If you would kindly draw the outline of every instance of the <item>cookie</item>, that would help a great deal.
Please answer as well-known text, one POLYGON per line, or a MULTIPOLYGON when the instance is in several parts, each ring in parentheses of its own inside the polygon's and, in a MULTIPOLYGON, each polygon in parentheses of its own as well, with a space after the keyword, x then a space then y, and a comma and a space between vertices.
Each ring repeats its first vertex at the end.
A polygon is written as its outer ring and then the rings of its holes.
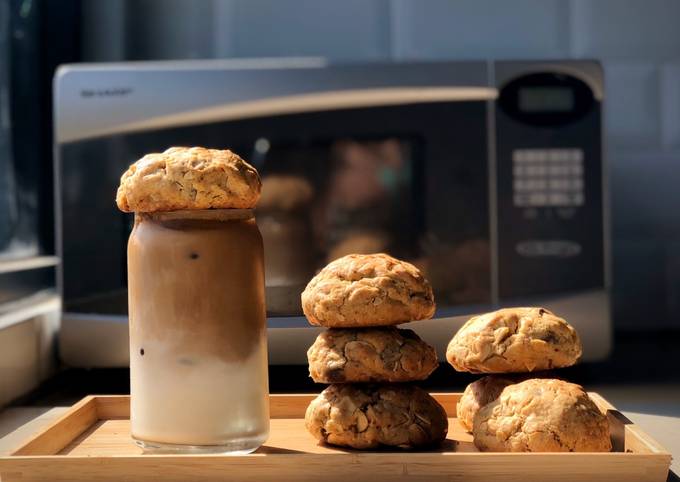
POLYGON ((307 353, 311 378, 318 383, 369 382, 402 382, 426 379, 437 368, 437 356, 434 348, 423 341, 410 329, 382 328, 348 329, 330 329, 321 333, 307 353))
POLYGON ((320 271, 308 284, 301 296, 302 305, 304 313, 311 324, 329 327, 389 326, 411 321, 431 318, 435 310, 434 298, 431 286, 416 267, 409 263, 394 258, 386 254, 371 254, 367 255, 351 254, 333 261, 320 271))
POLYGON ((447 360, 456 370, 474 373, 494 373, 527 372, 570 366, 577 362, 582 352, 581 342, 574 328, 561 318, 543 308, 507 308, 471 318, 456 334, 449 343, 446 354, 447 360))
POLYGON ((255 206, 260 195, 261 183, 257 171, 236 154, 229 150, 208 149, 200 147, 172 147, 161 153, 148 154, 136 162, 122 175, 116 198, 119 209, 126 212, 153 212, 162 211, 236 208, 241 209, 249 209, 255 206))
POLYGON ((474 417, 480 408, 492 402, 498 398, 504 388, 512 384, 519 383, 530 378, 560 378, 552 371, 540 371, 528 373, 496 375, 489 375, 481 378, 469 384, 462 395, 457 404, 457 417, 460 423, 468 432, 472 432, 474 417))
POLYGON ((398 447, 408 449, 433 446, 441 443, 446 437, 448 426, 447 416, 442 406, 426 392, 419 388, 411 385, 363 385, 342 384, 329 386, 314 399, 307 408, 305 419, 306 428, 318 440, 329 444, 360 449, 372 449, 382 446, 398 447))
POLYGON ((606 452, 611 450, 611 443, 608 420, 586 393, 581 386, 556 379, 530 379, 504 388, 499 398, 480 409, 474 419, 473 436, 476 447, 482 451, 519 452, 606 452))
POLYGON ((507 377, 490 375, 479 379, 467 386, 457 404, 457 417, 461 425, 468 431, 472 432, 474 417, 480 408, 497 399, 505 387, 517 382, 512 379, 507 377))

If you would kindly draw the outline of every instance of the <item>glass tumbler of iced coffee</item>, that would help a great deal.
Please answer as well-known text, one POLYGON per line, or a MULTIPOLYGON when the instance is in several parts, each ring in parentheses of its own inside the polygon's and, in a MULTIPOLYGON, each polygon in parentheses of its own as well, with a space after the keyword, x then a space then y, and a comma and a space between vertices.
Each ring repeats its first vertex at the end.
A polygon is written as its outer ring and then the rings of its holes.
POLYGON ((259 196, 260 180, 256 170, 232 152, 199 148, 171 148, 163 153, 149 154, 132 165, 121 179, 117 202, 122 211, 135 211, 135 221, 128 245, 128 278, 130 334, 131 404, 131 431, 136 443, 147 451, 197 453, 249 453, 261 446, 269 434, 269 412, 264 287, 263 243, 252 210, 259 196))

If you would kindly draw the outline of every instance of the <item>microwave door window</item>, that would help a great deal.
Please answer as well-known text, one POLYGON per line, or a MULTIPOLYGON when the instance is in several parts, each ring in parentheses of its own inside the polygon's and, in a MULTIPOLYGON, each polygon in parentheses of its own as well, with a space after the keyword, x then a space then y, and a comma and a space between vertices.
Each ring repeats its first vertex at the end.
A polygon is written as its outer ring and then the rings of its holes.
POLYGON ((416 229, 414 189, 412 146, 409 142, 392 138, 373 142, 360 142, 348 140, 335 142, 331 149, 331 171, 326 189, 315 208, 316 226, 319 231, 319 238, 326 253, 325 257, 328 262, 352 252, 376 252, 389 251, 400 257, 407 258, 414 255, 416 229))
POLYGON ((404 259, 412 259, 417 251, 417 217, 413 174, 413 140, 386 138, 374 140, 340 139, 311 146, 288 145, 278 146, 273 144, 259 167, 263 180, 262 196, 256 213, 265 246, 265 267, 269 312, 275 314, 292 314, 300 312, 297 302, 300 293, 319 267, 347 254, 387 252, 404 259))
POLYGON ((434 287, 440 313, 445 316, 447 307, 490 302, 488 187, 485 132, 486 110, 482 102, 423 104, 285 115, 129 133, 69 143, 60 147, 63 257, 63 288, 66 310, 83 312, 126 313, 125 251, 133 216, 118 212, 113 199, 121 174, 128 165, 148 152, 158 152, 175 145, 233 149, 253 164, 261 174, 264 187, 255 215, 264 241, 267 310, 270 316, 301 315, 300 294, 311 277, 327 263, 346 254, 386 252, 420 267, 434 287))

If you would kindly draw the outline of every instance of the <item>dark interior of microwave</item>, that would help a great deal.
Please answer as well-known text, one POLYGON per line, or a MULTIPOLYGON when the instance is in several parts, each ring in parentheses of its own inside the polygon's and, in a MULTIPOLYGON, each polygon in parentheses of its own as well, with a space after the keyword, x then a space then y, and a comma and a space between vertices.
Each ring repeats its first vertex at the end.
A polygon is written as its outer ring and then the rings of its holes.
POLYGON ((103 314, 127 314, 126 271, 126 244, 134 216, 117 211, 114 200, 120 176, 127 166, 146 153, 161 151, 174 145, 232 148, 259 170, 263 181, 262 197, 255 214, 264 240, 268 315, 273 316, 300 315, 299 295, 315 272, 332 260, 349 253, 386 252, 420 267, 433 285, 439 308, 488 303, 490 298, 490 268, 486 123, 486 111, 484 102, 422 104, 287 115, 114 135, 66 144, 60 147, 60 185, 63 270, 62 287, 66 311, 103 314))

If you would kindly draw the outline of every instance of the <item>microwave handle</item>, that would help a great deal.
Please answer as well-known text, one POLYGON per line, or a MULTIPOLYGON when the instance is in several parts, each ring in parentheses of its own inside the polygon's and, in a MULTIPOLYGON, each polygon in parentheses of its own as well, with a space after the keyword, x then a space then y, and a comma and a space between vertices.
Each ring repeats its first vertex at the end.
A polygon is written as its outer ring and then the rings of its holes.
POLYGON ((60 141, 73 141, 91 137, 204 124, 214 122, 231 121, 290 114, 330 111, 346 109, 404 105, 423 103, 489 101, 498 98, 498 89, 491 87, 467 86, 444 86, 410 87, 384 87, 336 90, 266 97, 254 100, 238 101, 156 116, 136 121, 123 122, 89 131, 87 127, 74 131, 74 137, 61 133, 57 133, 60 141))

